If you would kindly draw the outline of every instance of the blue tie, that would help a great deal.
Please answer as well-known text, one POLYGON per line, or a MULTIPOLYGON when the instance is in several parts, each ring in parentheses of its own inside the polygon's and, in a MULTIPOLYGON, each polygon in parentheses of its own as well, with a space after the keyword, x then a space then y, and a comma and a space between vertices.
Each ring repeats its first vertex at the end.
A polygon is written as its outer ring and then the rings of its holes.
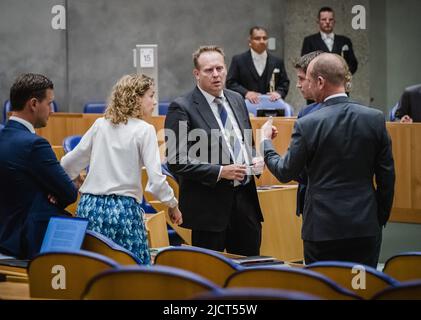
MULTIPOLYGON (((244 155, 241 148, 241 143, 236 134, 230 118, 229 118, 221 97, 216 97, 213 101, 217 104, 218 110, 222 124, 226 133, 229 137, 228 141, 229 141, 230 146, 233 153, 233 158, 234 163, 239 164, 245 164, 244 155)), ((248 177, 247 174, 242 182, 241 180, 241 184, 246 184, 248 181, 248 177)))

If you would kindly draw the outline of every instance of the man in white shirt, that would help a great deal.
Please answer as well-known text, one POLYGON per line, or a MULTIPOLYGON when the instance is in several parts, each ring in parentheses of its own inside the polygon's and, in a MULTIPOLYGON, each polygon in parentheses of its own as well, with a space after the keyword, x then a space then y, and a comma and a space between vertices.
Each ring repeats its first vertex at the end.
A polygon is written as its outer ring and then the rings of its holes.
POLYGON ((223 49, 213 46, 203 46, 194 53, 194 74, 197 85, 192 91, 176 99, 170 104, 165 123, 168 166, 170 171, 179 178, 179 194, 180 208, 183 213, 183 227, 192 229, 192 245, 202 247, 246 256, 259 255, 261 239, 261 222, 263 218, 258 200, 255 182, 249 169, 263 166, 263 160, 253 159, 254 149, 251 135, 252 129, 244 99, 238 93, 225 89, 226 70, 223 49))
POLYGON ((263 94, 269 94, 271 102, 285 98, 289 89, 289 80, 285 70, 283 59, 278 58, 267 52, 268 42, 268 34, 266 29, 262 27, 256 26, 250 29, 249 36, 249 44, 250 50, 233 57, 229 70, 227 78, 227 88, 238 92, 252 103, 259 103, 259 96, 263 94))
POLYGON ((301 53, 302 56, 308 53, 319 50, 326 52, 333 53, 343 56, 348 65, 351 72, 353 75, 357 70, 358 66, 358 62, 355 56, 351 40, 347 37, 340 35, 334 33, 335 20, 333 8, 327 7, 322 7, 319 11, 317 21, 319 32, 315 34, 306 37, 303 42, 301 53))
POLYGON ((393 201, 395 174, 390 139, 387 132, 383 112, 349 100, 345 92, 347 69, 339 55, 323 53, 311 61, 307 70, 308 92, 315 101, 323 104, 320 109, 305 116, 296 121, 289 148, 285 156, 278 156, 270 140, 276 131, 270 119, 263 127, 265 162, 277 179, 285 183, 296 178, 303 169, 308 172, 308 184, 304 205, 302 235, 304 242, 304 254, 306 264, 324 260, 348 261, 377 267, 380 249, 382 229, 389 217, 393 201), (372 184, 375 175, 376 187, 372 184))

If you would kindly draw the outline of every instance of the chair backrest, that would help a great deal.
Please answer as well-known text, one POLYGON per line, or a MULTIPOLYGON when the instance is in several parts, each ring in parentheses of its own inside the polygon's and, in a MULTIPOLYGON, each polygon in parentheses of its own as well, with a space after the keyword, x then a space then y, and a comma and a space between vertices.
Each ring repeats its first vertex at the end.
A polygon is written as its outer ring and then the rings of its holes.
POLYGON ((383 272, 388 275, 399 281, 421 280, 421 252, 406 252, 393 256, 387 260, 384 267, 383 272))
POLYGON ((148 237, 149 247, 154 248, 164 247, 169 246, 169 240, 166 221, 165 212, 161 210, 161 212, 146 215, 145 224, 146 229, 148 234, 147 235, 148 237))
POLYGON ((83 250, 97 253, 105 256, 113 260, 122 265, 137 265, 141 262, 129 251, 123 247, 117 244, 110 239, 101 234, 91 230, 87 230, 85 236, 82 246, 83 250))
POLYGON ((106 270, 119 267, 116 262, 104 256, 92 252, 82 251, 76 252, 53 252, 41 254, 35 257, 30 263, 28 269, 30 296, 34 298, 63 299, 79 299, 89 280, 95 275, 106 270))
MULTIPOLYGON (((11 104, 9 99, 8 99, 4 102, 3 109, 3 123, 6 123, 7 121, 7 115, 11 110, 11 104)), ((53 101, 50 106, 51 106, 51 112, 57 112, 58 110, 58 106, 56 102, 54 101, 53 101)))
POLYGON ((398 108, 399 104, 399 103, 400 102, 396 103, 390 111, 389 114, 389 118, 388 120, 392 122, 396 120, 396 116, 395 116, 397 108, 398 108))
POLYGON ((300 292, 288 290, 273 289, 267 288, 226 288, 215 291, 212 291, 203 293, 198 295, 193 298, 195 300, 322 300, 322 298, 300 292))
POLYGON ((371 267, 348 262, 325 261, 311 264, 305 267, 307 270, 311 270, 322 274, 334 281, 343 287, 346 288, 365 299, 370 299, 378 292, 390 286, 395 286, 398 282, 394 279, 371 267))
POLYGON ((167 114, 170 103, 169 101, 159 101, 158 108, 158 115, 165 115, 167 114))
POLYGON ((407 281, 409 282, 404 282, 394 287, 390 287, 383 290, 374 296, 372 300, 421 300, 421 281, 407 281))
POLYGON ((65 153, 67 153, 71 151, 77 146, 80 141, 82 137, 83 136, 77 135, 73 135, 71 136, 65 137, 63 141, 63 148, 65 153))
POLYGON ((1 131, 4 127, 4 125, 2 124, 0 124, 0 129, 1 131))
POLYGON ((259 267, 239 271, 230 276, 227 281, 225 287, 231 288, 234 287, 248 287, 269 288, 298 291, 317 296, 325 299, 344 300, 362 299, 347 289, 343 288, 325 276, 309 270, 287 267, 278 268, 270 267, 265 268, 259 267))
POLYGON ((106 107, 106 103, 104 102, 89 102, 85 104, 83 109, 83 113, 94 113, 101 114, 105 112, 106 107))
POLYGON ((207 280, 193 273, 179 269, 163 266, 138 266, 134 267, 123 267, 117 270, 109 270, 102 273, 93 278, 89 283, 83 295, 83 299, 92 299, 96 300, 100 299, 117 300, 138 300, 143 299, 150 300, 157 299, 161 300, 184 299, 188 299, 200 293, 212 290, 218 290, 219 287, 207 280))
POLYGON ((285 110, 285 116, 288 117, 293 116, 293 110, 291 106, 287 103, 284 101, 280 99, 272 102, 270 99, 269 95, 260 95, 259 98, 260 99, 259 103, 255 104, 251 103, 247 98, 245 101, 248 111, 256 116, 257 114, 257 110, 260 109, 281 109, 285 110))
POLYGON ((225 283, 228 277, 237 271, 242 270, 241 267, 222 255, 206 249, 195 247, 173 247, 159 252, 155 258, 155 265, 164 265, 178 268, 196 273, 222 287, 225 283))

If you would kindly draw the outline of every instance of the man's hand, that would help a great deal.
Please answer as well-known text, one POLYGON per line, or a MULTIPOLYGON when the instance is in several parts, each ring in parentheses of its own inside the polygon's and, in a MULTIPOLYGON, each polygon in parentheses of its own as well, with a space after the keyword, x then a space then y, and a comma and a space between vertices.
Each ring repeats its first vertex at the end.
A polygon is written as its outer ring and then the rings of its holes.
POLYGON ((85 177, 81 175, 80 175, 75 179, 73 181, 74 183, 76 188, 79 190, 79 189, 83 183, 85 179, 85 177))
POLYGON ((256 104, 259 103, 260 99, 259 100, 260 93, 252 91, 248 91, 245 96, 245 98, 249 100, 252 104, 256 104))
POLYGON ((252 159, 253 167, 253 173, 256 175, 262 174, 263 171, 265 167, 265 163, 263 158, 261 157, 255 157, 252 159))
POLYGON ((283 98, 281 96, 278 92, 274 91, 275 92, 268 92, 267 95, 269 95, 270 99, 269 100, 273 102, 283 98))
POLYGON ((400 123, 413 123, 413 119, 411 118, 407 115, 406 115, 402 117, 400 121, 400 123))
POLYGON ((242 165, 232 164, 233 165, 229 165, 223 166, 221 171, 220 178, 223 178, 229 180, 235 180, 242 181, 244 178, 247 172, 246 166, 242 165))
POLYGON ((177 205, 175 208, 168 208, 168 212, 171 222, 177 225, 179 225, 183 223, 182 216, 182 214, 177 205))
POLYGON ((267 140, 273 139, 277 136, 278 132, 277 128, 274 126, 273 125, 273 119, 274 118, 270 117, 269 118, 265 124, 261 127, 262 135, 262 140, 269 139, 267 140))

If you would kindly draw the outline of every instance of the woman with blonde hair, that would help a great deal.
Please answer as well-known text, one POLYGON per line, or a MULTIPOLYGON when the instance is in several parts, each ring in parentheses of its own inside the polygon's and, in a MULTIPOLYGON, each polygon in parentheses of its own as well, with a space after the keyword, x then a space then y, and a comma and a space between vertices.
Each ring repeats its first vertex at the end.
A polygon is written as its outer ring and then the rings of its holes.
POLYGON ((76 213, 78 217, 87 218, 89 222, 88 229, 99 232, 130 251, 144 264, 150 264, 150 258, 143 216, 144 212, 140 206, 143 196, 141 180, 141 168, 145 165, 149 178, 146 190, 169 207, 169 215, 174 223, 181 224, 182 218, 177 201, 161 170, 160 157, 156 133, 154 127, 143 119, 151 115, 156 104, 153 79, 143 75, 124 75, 115 85, 112 91, 104 117, 99 118, 85 134, 76 148, 64 156, 61 161, 61 165, 72 179, 77 179, 81 171, 89 165, 89 171, 85 180, 80 188, 81 196, 76 213))

